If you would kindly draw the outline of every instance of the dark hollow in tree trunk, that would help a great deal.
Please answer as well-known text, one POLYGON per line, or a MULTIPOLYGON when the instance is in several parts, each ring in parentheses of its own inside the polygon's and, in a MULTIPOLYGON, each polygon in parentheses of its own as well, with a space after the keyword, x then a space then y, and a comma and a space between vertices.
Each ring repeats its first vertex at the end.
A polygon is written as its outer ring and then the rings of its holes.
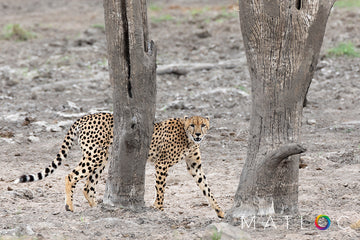
POLYGON ((108 52, 110 79, 114 86, 113 98, 114 102, 114 141, 112 154, 113 158, 109 167, 109 176, 106 185, 104 200, 105 205, 133 208, 143 207, 144 201, 145 166, 149 149, 155 113, 156 89, 156 49, 153 41, 149 43, 146 0, 137 1, 117 0, 104 0, 105 23, 108 52))
POLYGON ((283 214, 298 214, 298 192, 299 154, 306 150, 299 145, 303 103, 316 66, 322 42, 329 13, 334 1, 328 1, 316 0, 312 1, 292 0, 277 1, 263 0, 259 1, 241 0, 239 6, 241 27, 252 84, 252 107, 248 146, 247 158, 242 172, 233 207, 228 213, 227 218, 235 223, 242 217, 252 215, 263 215, 276 213, 283 214))

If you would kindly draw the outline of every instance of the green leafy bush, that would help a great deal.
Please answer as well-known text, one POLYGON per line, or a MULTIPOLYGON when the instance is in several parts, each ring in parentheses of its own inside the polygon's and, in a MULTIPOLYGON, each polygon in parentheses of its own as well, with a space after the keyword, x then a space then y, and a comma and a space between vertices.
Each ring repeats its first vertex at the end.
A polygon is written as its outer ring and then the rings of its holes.
POLYGON ((346 43, 339 43, 336 47, 332 48, 327 51, 327 56, 332 57, 344 56, 353 57, 360 57, 360 54, 356 49, 352 42, 348 42, 346 43))
POLYGON ((4 27, 2 37, 7 40, 24 41, 35 38, 36 36, 35 34, 22 28, 19 24, 9 24, 4 27))

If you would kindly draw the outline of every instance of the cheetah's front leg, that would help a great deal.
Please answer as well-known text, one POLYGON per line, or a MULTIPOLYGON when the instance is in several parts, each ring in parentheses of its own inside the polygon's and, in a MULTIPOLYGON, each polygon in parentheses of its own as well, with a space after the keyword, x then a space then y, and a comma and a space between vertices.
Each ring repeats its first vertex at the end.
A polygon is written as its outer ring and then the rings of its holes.
POLYGON ((201 164, 200 150, 196 149, 195 151, 190 153, 188 157, 186 159, 187 168, 190 173, 194 178, 195 179, 197 184, 203 193, 203 194, 207 199, 211 206, 216 212, 219 218, 223 218, 224 217, 224 213, 213 196, 212 192, 211 192, 204 173, 203 172, 201 164))

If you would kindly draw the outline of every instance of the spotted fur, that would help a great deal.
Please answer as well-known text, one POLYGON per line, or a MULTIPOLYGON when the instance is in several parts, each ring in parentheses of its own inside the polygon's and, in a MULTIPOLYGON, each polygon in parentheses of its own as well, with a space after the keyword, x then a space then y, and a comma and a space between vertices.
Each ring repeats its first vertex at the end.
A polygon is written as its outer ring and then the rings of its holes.
MULTIPOLYGON (((185 159, 189 173, 193 176, 197 184, 208 201, 219 217, 224 217, 224 213, 218 205, 211 192, 201 165, 201 156, 199 146, 209 128, 209 119, 196 116, 195 117, 173 118, 155 124, 149 154, 147 159, 155 164, 156 174, 156 198, 154 203, 154 207, 163 211, 164 194, 169 168, 181 160, 185 159)), ((88 201, 91 207, 96 205, 95 198, 95 187, 105 167, 108 157, 108 151, 113 141, 113 115, 109 113, 98 113, 85 116, 77 120, 71 127, 66 135, 60 150, 56 157, 49 166, 42 171, 36 174, 23 175, 14 182, 18 183, 31 182, 44 179, 56 170, 65 159, 77 135, 83 157, 77 167, 69 174, 65 178, 65 189, 66 193, 65 206, 66 210, 73 211, 73 192, 78 181, 85 178, 86 182, 82 192, 88 201)))

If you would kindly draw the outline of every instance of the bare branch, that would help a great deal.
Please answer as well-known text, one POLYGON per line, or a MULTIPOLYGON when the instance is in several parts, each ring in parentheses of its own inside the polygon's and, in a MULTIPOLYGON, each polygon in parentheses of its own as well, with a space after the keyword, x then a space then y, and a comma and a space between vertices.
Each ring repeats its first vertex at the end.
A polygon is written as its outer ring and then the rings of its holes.
POLYGON ((275 170, 282 161, 293 155, 299 154, 304 152, 307 150, 299 144, 295 143, 289 143, 291 144, 287 144, 283 145, 267 154, 259 161, 259 169, 263 169, 262 170, 265 175, 272 175, 275 171, 275 170))
POLYGON ((211 70, 209 69, 219 68, 232 69, 246 64, 246 60, 245 58, 243 59, 236 59, 225 61, 221 61, 217 63, 177 63, 165 65, 161 65, 157 66, 157 75, 170 74, 185 75, 190 72, 192 71, 211 70))
POLYGON ((265 156, 266 161, 268 161, 279 164, 281 161, 293 155, 299 154, 304 152, 307 150, 300 145, 296 143, 290 143, 292 144, 288 144, 280 146, 279 148, 271 152, 265 156))

